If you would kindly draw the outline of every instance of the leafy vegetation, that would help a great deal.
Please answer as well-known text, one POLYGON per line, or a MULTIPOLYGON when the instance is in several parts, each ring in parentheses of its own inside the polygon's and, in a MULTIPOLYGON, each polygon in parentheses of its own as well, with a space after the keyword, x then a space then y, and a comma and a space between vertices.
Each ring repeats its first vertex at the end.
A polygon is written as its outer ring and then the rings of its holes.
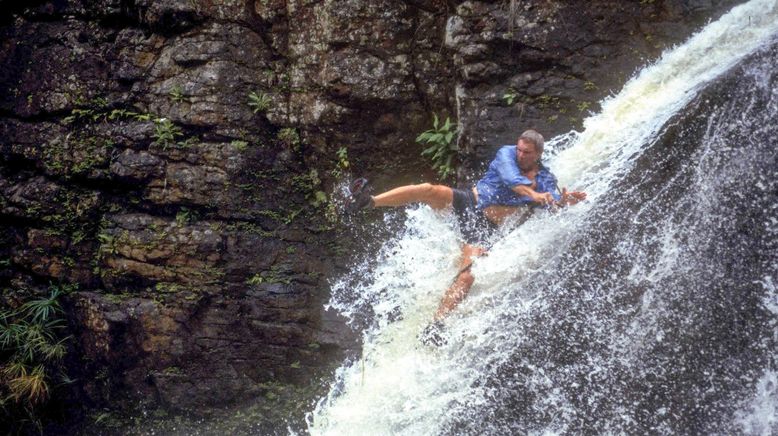
POLYGON ((239 140, 233 140, 232 142, 231 140, 231 145, 236 148, 239 152, 243 152, 248 148, 249 144, 247 141, 239 140))
POLYGON ((293 128, 288 127, 280 130, 277 135, 277 139, 283 144, 294 151, 298 151, 300 146, 300 138, 297 130, 293 128))
POLYGON ((181 207, 181 209, 177 212, 175 220, 176 220, 176 224, 180 227, 183 227, 195 221, 199 218, 197 213, 191 210, 186 207, 181 207))
POLYGON ((512 106, 515 102, 518 97, 518 96, 517 92, 512 88, 508 88, 510 89, 504 94, 502 98, 508 106, 512 106))
POLYGON ((63 371, 62 361, 66 352, 66 343, 71 338, 62 336, 62 332, 65 328, 65 323, 62 317, 63 312, 59 302, 60 296, 73 287, 52 287, 48 296, 26 302, 17 308, 0 310, 0 414, 8 416, 19 423, 28 422, 37 426, 40 431, 39 411, 49 398, 55 382, 65 383, 69 381, 63 371))
POLYGON ((168 119, 166 118, 160 118, 155 121, 155 130, 153 136, 156 144, 160 145, 165 148, 176 143, 177 139, 183 135, 181 128, 177 126, 168 119))
POLYGON ((580 112, 583 112, 590 108, 590 102, 589 102, 584 101, 577 104, 577 107, 580 112))
POLYGON ((182 88, 178 85, 175 85, 171 90, 169 94, 171 98, 174 102, 179 103, 185 101, 186 101, 186 97, 184 96, 182 88))
POLYGON ((448 116, 442 126, 437 115, 433 113, 433 128, 423 132, 416 138, 416 142, 428 145, 421 153, 421 155, 429 158, 432 162, 432 168, 437 170, 439 176, 444 179, 453 174, 454 170, 454 160, 458 152, 458 148, 455 141, 456 135, 456 124, 452 122, 448 116))
POLYGON ((80 108, 74 108, 69 116, 62 119, 67 124, 78 122, 90 122, 107 121, 124 120, 149 121, 153 119, 153 114, 141 113, 125 109, 113 109, 109 111, 104 109, 80 108))
POLYGON ((346 147, 340 147, 336 153, 337 161, 335 167, 331 171, 331 175, 336 178, 341 177, 345 171, 347 171, 350 166, 350 163, 348 159, 348 151, 346 147))
POLYGON ((293 188, 298 191, 305 194, 305 197, 313 207, 317 208, 327 205, 329 201, 326 193, 321 190, 322 186, 322 182, 316 169, 311 169, 309 172, 298 175, 292 177, 291 182, 293 188))
POLYGON ((252 91, 248 96, 249 100, 248 104, 252 109, 254 113, 266 112, 270 107, 272 101, 270 97, 266 94, 261 92, 259 93, 252 91))

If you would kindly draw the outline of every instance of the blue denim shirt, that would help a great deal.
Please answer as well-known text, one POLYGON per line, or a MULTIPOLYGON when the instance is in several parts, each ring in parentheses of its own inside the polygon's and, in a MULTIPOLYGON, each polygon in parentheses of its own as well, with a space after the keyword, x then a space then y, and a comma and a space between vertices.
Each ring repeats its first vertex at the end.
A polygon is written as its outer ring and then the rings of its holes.
MULTIPOLYGON (((478 210, 494 205, 515 206, 525 205, 533 201, 527 196, 520 196, 510 189, 519 185, 531 185, 532 181, 523 175, 518 165, 516 145, 505 145, 499 149, 495 158, 490 164, 486 174, 476 185, 478 196, 478 210)), ((545 166, 541 165, 536 178, 537 185, 535 191, 539 193, 549 192, 558 202, 561 198, 558 192, 556 178, 545 166)))

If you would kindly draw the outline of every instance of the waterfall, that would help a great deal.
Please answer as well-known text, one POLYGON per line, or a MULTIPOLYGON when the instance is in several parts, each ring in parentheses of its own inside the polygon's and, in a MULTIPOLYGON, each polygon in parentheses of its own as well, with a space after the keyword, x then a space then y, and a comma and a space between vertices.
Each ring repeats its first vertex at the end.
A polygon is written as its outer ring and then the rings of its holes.
POLYGON ((403 230, 334 285, 331 304, 364 332, 363 355, 343 364, 330 391, 307 417, 311 434, 630 434, 723 433, 770 434, 778 431, 778 187, 776 182, 778 126, 778 5, 774 0, 755 0, 736 8, 634 76, 619 94, 604 100, 601 112, 585 120, 584 130, 551 139, 546 146, 547 163, 563 185, 589 192, 589 200, 556 214, 537 213, 521 225, 505 225, 495 237, 488 256, 477 259, 472 270, 477 280, 469 296, 445 321, 446 344, 436 347, 421 344, 416 336, 426 326, 455 273, 460 241, 453 217, 424 207, 405 208, 403 230))

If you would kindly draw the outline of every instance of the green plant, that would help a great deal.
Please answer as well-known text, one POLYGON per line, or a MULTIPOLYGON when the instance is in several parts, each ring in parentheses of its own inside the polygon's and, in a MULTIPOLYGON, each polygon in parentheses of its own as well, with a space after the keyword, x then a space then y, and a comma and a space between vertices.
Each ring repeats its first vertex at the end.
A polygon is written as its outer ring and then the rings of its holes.
POLYGON ((70 115, 62 119, 64 123, 69 124, 78 121, 96 122, 99 121, 112 121, 122 119, 134 119, 138 121, 150 121, 154 115, 146 113, 142 114, 137 112, 126 109, 120 109, 116 108, 109 111, 108 106, 108 101, 104 98, 98 98, 89 101, 79 98, 74 103, 80 107, 72 109, 70 115))
POLYGON ((156 144, 161 145, 164 149, 168 146, 174 144, 179 137, 183 136, 182 130, 168 119, 166 118, 162 118, 155 120, 155 130, 153 136, 156 144))
POLYGON ((183 93, 183 89, 178 85, 176 85, 170 90, 169 94, 171 98, 174 102, 178 103, 182 102, 186 100, 186 98, 183 93))
POLYGON ((597 87, 592 81, 586 81, 583 86, 584 90, 591 91, 592 91, 598 88, 597 87))
POLYGON ((59 299, 62 294, 71 288, 62 289, 52 285, 48 296, 28 301, 15 309, 7 309, 0 311, 0 396, 0 410, 5 414, 17 416, 16 421, 23 422, 20 416, 26 416, 26 421, 38 425, 37 410, 50 397, 54 381, 65 383, 68 380, 63 371, 62 361, 66 352, 65 344, 70 338, 62 335, 65 325, 59 299))
POLYGON ((176 215, 176 222, 179 227, 183 227, 189 223, 193 220, 194 213, 187 208, 183 206, 176 215))
POLYGON ((46 153, 50 161, 46 163, 55 166, 60 163, 65 169, 69 166, 70 173, 75 174, 84 174, 97 167, 106 166, 110 155, 110 150, 116 146, 113 140, 96 137, 81 138, 77 135, 74 135, 71 149, 65 150, 59 150, 52 153, 46 153), (72 155, 77 150, 84 156, 79 159, 75 159, 72 155))
POLYGON ((254 285, 258 285, 264 282, 264 280, 260 273, 258 273, 249 278, 246 282, 246 284, 254 286, 254 285))
POLYGON ((299 150, 300 142, 300 138, 297 130, 293 128, 288 127, 280 130, 277 135, 278 140, 283 144, 295 151, 299 150))
POLYGON ((278 283, 287 284, 287 285, 291 283, 291 279, 282 276, 278 270, 278 266, 273 266, 271 269, 254 274, 251 278, 247 279, 245 283, 253 286, 265 283, 270 284, 278 283))
POLYGON ((177 142, 175 145, 182 148, 188 148, 193 146, 198 142, 198 138, 194 137, 188 137, 186 140, 177 142))
POLYGON ((441 126, 437 115, 433 113, 433 128, 423 132, 416 138, 416 142, 428 145, 420 154, 429 158, 432 162, 432 168, 437 170, 439 176, 444 179, 450 176, 454 171, 454 159, 459 151, 455 141, 456 135, 456 124, 451 122, 449 116, 441 126))
POLYGON ((336 152, 337 162, 331 173, 333 177, 338 178, 344 173, 342 172, 346 170, 350 167, 350 163, 348 159, 348 151, 346 147, 340 147, 336 152))
POLYGON ((336 154, 338 158, 338 166, 343 169, 347 169, 349 166, 348 155, 348 151, 346 147, 340 147, 336 153, 336 154))
POLYGON ((583 112, 590 108, 590 103, 585 101, 577 104, 577 109, 578 107, 579 112, 583 112))
POLYGON ((98 252, 99 257, 106 253, 113 255, 118 253, 117 243, 114 235, 106 233, 99 233, 97 236, 98 241, 100 242, 100 246, 98 252))
POLYGON ((241 152, 245 151, 248 147, 249 143, 247 141, 239 140, 233 140, 231 143, 232 146, 236 148, 239 152, 241 152))
POLYGON ((329 201, 327 195, 324 191, 315 191, 310 201, 311 205, 316 208, 326 205, 329 201))
POLYGON ((159 282, 155 284, 155 291, 162 293, 176 293, 181 291, 185 288, 183 286, 177 283, 171 282, 159 282))
POLYGON ((270 97, 266 94, 262 92, 258 93, 253 90, 248 96, 249 101, 248 104, 252 109, 255 114, 261 112, 266 112, 270 107, 272 101, 270 97))
POLYGON ((121 427, 122 423, 120 418, 110 411, 103 411, 105 412, 97 413, 93 414, 91 417, 94 423, 99 425, 105 428, 117 428, 121 427))
POLYGON ((509 88, 503 96, 502 98, 508 106, 512 106, 516 100, 518 96, 516 92, 513 88, 509 88))
POLYGON ((311 205, 318 208, 318 207, 326 205, 329 201, 326 193, 320 189, 322 182, 316 169, 311 169, 308 173, 304 173, 299 175, 293 176, 291 180, 291 184, 294 189, 305 194, 305 198, 309 201, 311 205))
POLYGON ((71 112, 71 114, 63 119, 64 122, 68 124, 77 121, 85 120, 90 121, 95 121, 99 120, 103 115, 91 109, 74 108, 71 112))
POLYGON ((544 109, 550 106, 552 106, 559 109, 561 104, 559 97, 552 96, 545 94, 536 98, 536 102, 540 108, 544 109))

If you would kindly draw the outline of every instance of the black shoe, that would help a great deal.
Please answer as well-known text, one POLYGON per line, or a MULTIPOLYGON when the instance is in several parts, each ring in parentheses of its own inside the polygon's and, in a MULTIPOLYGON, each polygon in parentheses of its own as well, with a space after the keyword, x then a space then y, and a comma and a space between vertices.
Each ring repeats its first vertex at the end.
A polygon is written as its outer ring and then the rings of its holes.
POLYGON ((366 178, 358 178, 352 182, 349 188, 350 196, 347 200, 346 205, 346 210, 350 212, 354 212, 362 209, 374 207, 373 199, 370 193, 372 189, 366 178))
POLYGON ((441 334, 444 327, 443 321, 438 320, 432 322, 426 326, 418 336, 419 341, 425 345, 438 347, 447 344, 447 339, 441 334))

